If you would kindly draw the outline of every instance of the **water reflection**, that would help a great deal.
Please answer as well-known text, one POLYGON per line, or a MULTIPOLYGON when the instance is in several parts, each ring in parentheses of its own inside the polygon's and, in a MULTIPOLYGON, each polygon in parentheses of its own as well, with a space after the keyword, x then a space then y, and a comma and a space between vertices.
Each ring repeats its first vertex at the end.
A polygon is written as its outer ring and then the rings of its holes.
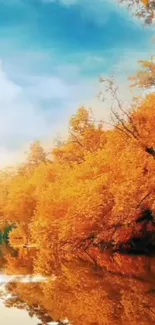
POLYGON ((29 317, 29 316, 26 311, 22 310, 17 310, 19 309, 13 308, 9 309, 2 305, 0 305, 0 316, 1 324, 5 325, 9 325, 13 324, 18 325, 22 324, 23 325, 36 325, 38 321, 37 318, 34 317, 34 318, 29 317))
POLYGON ((38 325, 48 325, 55 321, 55 324, 63 324, 69 320, 72 325, 80 325, 84 324, 91 325, 109 325, 114 324, 125 325, 123 324, 142 325, 155 324, 155 259, 151 257, 126 256, 122 256, 106 254, 100 263, 101 268, 82 261, 67 263, 62 266, 61 274, 53 281, 38 283, 22 283, 16 282, 7 284, 7 291, 11 296, 5 300, 5 305, 10 308, 14 307, 26 310, 31 318, 35 316, 39 319, 38 325))
MULTIPOLYGON (((23 275, 25 276, 21 275, 7 275, 3 273, 0 273, 0 283, 4 283, 17 282, 32 283, 39 282, 43 282, 48 281, 48 278, 43 276, 23 275)), ((55 280, 55 276, 52 276, 51 279, 55 280)))

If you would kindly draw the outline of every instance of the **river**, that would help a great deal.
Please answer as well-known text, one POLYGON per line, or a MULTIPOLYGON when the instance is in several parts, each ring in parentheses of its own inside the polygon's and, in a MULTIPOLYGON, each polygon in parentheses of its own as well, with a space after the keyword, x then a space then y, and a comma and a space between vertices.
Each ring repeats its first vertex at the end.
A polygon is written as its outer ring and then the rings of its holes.
POLYGON ((117 257, 117 268, 116 265, 116 257, 107 254, 104 258, 104 265, 100 267, 80 260, 64 264, 58 277, 53 280, 44 281, 37 283, 22 283, 16 282, 6 286, 9 293, 13 298, 8 303, 8 308, 1 305, 1 320, 3 325, 10 325, 14 316, 13 324, 19 325, 36 325, 40 324, 44 325, 55 324, 58 320, 62 322, 65 319, 70 319, 70 324, 77 325, 155 325, 155 269, 154 258, 143 257, 125 256, 117 257), (13 308, 17 305, 18 309, 13 308))
POLYGON ((0 307, 0 318, 1 324, 5 325, 9 325, 13 324, 18 325, 36 325, 37 323, 37 318, 31 318, 26 311, 17 309, 18 308, 6 308, 1 302, 0 307))

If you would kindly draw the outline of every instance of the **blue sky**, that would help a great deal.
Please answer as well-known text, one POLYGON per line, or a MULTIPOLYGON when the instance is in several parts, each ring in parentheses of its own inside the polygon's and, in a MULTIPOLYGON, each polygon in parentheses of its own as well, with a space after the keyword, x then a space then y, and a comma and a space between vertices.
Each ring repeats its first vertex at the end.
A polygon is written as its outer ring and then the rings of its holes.
POLYGON ((44 143, 52 143, 53 137, 66 132, 68 119, 81 105, 92 106, 97 116, 108 117, 108 107, 101 107, 96 98, 98 91, 98 75, 108 76, 114 72, 120 85, 123 98, 129 100, 130 95, 125 81, 128 75, 132 74, 137 66, 137 60, 149 57, 153 52, 153 46, 150 41, 153 36, 152 28, 146 28, 137 20, 132 18, 130 13, 116 4, 116 0, 0 0, 0 123, 0 165, 4 166, 18 161, 30 142, 39 139, 44 143))

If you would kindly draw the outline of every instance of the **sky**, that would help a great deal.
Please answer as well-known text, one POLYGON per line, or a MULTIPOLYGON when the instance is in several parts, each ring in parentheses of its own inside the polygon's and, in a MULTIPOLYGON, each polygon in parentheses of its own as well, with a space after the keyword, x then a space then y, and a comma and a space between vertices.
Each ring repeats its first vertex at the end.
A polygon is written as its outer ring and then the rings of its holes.
MULTIPOLYGON (((130 102, 130 94, 126 80, 128 76, 134 73, 137 68, 137 60, 147 58, 153 54, 154 49, 151 40, 154 35, 152 28, 146 28, 125 9, 116 5, 116 0, 0 0, 0 167, 5 167, 21 161, 30 143, 38 139, 45 145, 52 143, 52 139, 57 136, 66 133, 68 121, 71 115, 75 113, 80 106, 92 107, 97 116, 106 119, 109 113, 109 107, 98 102, 97 97, 99 84, 98 79, 99 75, 107 77, 114 73, 119 84, 122 98, 130 102)), ((20 324, 27 325, 36 324, 36 320, 31 320, 24 311, 9 310, 0 305, 0 312, 3 325, 11 325, 13 317, 16 325, 20 324)))
POLYGON ((144 27, 142 23, 132 17, 126 9, 117 5, 115 0, 0 0, 0 167, 5 167, 21 161, 24 153, 32 142, 39 139, 45 146, 52 145, 53 138, 66 133, 70 116, 75 113, 80 106, 92 107, 96 115, 105 119, 108 118, 109 109, 108 104, 106 107, 97 100, 98 89, 99 85, 98 79, 100 75, 107 77, 114 73, 120 86, 122 98, 129 102, 130 96, 126 80, 128 76, 137 70, 137 60, 148 58, 154 51, 151 40, 154 35, 150 27, 144 27))

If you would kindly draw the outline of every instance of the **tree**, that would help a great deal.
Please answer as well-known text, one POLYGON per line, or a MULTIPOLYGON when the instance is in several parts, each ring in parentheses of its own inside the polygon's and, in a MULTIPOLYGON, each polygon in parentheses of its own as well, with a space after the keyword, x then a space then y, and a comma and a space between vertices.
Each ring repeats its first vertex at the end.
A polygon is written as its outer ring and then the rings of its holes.
POLYGON ((19 248, 24 246, 24 244, 26 244, 28 240, 28 236, 26 227, 23 226, 25 225, 20 224, 20 225, 11 231, 9 235, 9 243, 11 247, 15 248, 19 248))
MULTIPOLYGON (((48 282, 31 285, 20 283, 12 286, 12 291, 23 301, 32 306, 31 316, 35 310, 34 306, 41 306, 40 311, 47 320, 50 314, 55 319, 62 319, 66 317, 77 325, 86 324, 90 325, 119 324, 139 325, 154 324, 155 318, 153 311, 155 304, 153 296, 150 292, 154 284, 155 218, 155 140, 154 136, 155 114, 154 106, 155 94, 150 94, 139 100, 134 100, 129 111, 119 98, 117 85, 110 78, 106 83, 101 79, 112 99, 112 117, 110 123, 111 129, 106 130, 104 121, 96 121, 91 111, 81 107, 70 120, 68 139, 55 148, 51 152, 53 158, 52 163, 42 158, 42 149, 36 150, 36 145, 30 160, 25 161, 25 170, 19 171, 5 175, 0 175, 0 209, 1 217, 7 225, 15 224, 16 228, 9 233, 9 245, 4 247, 6 273, 41 274, 50 277, 48 282), (34 250, 22 247, 28 244, 34 243, 34 250), (16 251, 12 255, 12 247, 16 251)), ((153 77, 147 87, 152 85, 153 77)), ((152 67, 151 77, 154 73, 152 67)))
POLYGON ((42 146, 41 146, 39 141, 37 141, 33 143, 30 147, 30 152, 28 156, 28 163, 33 166, 37 166, 41 163, 46 161, 46 154, 42 146))
POLYGON ((143 19, 146 25, 149 25, 153 23, 155 7, 155 3, 154 0, 117 0, 119 4, 125 4, 127 7, 133 14, 134 15, 140 19, 143 19))
POLYGON ((3 237, 3 242, 8 244, 9 242, 9 236, 10 232, 14 229, 14 226, 12 225, 7 226, 4 230, 3 235, 2 239, 3 237))
POLYGON ((94 152, 100 149, 106 142, 106 136, 101 122, 97 123, 94 118, 92 112, 82 107, 78 110, 77 114, 70 119, 69 126, 69 136, 67 141, 60 146, 60 145, 53 151, 54 157, 58 160, 71 165, 75 163, 80 163, 84 161, 85 157, 88 153, 94 152))
POLYGON ((155 85, 155 64, 154 57, 150 57, 152 58, 148 61, 139 61, 141 68, 135 75, 136 76, 129 77, 129 80, 133 82, 131 85, 131 87, 137 87, 141 89, 152 89, 155 85))
POLYGON ((10 223, 18 224, 19 221, 27 223, 27 221, 31 219, 33 215, 35 208, 36 205, 34 189, 33 184, 31 184, 30 177, 25 175, 18 175, 18 174, 13 177, 8 185, 8 192, 6 200, 3 208, 3 212, 7 221, 10 223))
MULTIPOLYGON (((102 78, 100 78, 100 82, 104 84, 106 92, 110 93, 112 99, 111 112, 112 112, 111 119, 113 127, 118 131, 124 136, 126 140, 129 139, 154 158, 155 156, 154 144, 154 140, 149 137, 149 134, 153 134, 151 128, 153 128, 154 114, 153 104, 154 98, 154 94, 149 95, 143 99, 136 99, 128 110, 124 108, 124 104, 120 99, 118 93, 119 89, 113 78, 105 80, 102 78), (148 121, 148 124, 146 128, 145 122, 148 121), (150 130, 147 129, 150 128, 150 130)), ((102 91, 100 95, 104 100, 102 91)))

